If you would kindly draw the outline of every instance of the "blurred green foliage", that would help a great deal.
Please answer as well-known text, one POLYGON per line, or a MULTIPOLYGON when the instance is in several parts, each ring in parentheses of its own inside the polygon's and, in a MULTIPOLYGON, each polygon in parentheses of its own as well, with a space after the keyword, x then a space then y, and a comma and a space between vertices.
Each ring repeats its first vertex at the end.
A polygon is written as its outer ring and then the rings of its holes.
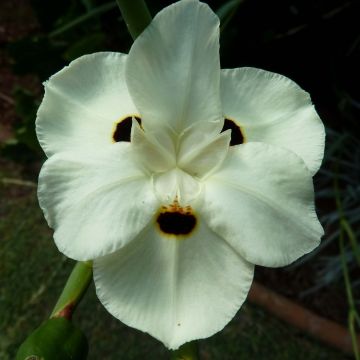
MULTIPOLYGON (((100 16, 110 11, 115 11, 117 21, 120 17, 115 1, 97 5, 93 1, 87 0, 81 1, 69 0, 50 2, 38 0, 33 0, 32 4, 40 25, 40 31, 8 44, 7 51, 12 60, 14 73, 18 75, 34 74, 43 82, 72 60, 89 53, 109 50, 108 38, 102 27, 100 16)), ((35 134, 35 124, 36 112, 40 102, 39 96, 32 93, 26 89, 18 87, 13 90, 13 98, 15 102, 15 111, 20 120, 16 124, 13 138, 8 141, 0 148, 1 154, 16 161, 27 162, 38 158, 42 153, 35 134)), ((118 38, 124 38, 126 34, 119 32, 118 38)))
POLYGON ((2 154, 7 157, 17 161, 30 161, 40 156, 40 148, 36 136, 34 122, 38 106, 38 99, 29 91, 18 86, 13 93, 13 98, 15 101, 15 111, 20 120, 15 125, 13 130, 14 132, 14 136, 6 142, 2 150, 2 154))

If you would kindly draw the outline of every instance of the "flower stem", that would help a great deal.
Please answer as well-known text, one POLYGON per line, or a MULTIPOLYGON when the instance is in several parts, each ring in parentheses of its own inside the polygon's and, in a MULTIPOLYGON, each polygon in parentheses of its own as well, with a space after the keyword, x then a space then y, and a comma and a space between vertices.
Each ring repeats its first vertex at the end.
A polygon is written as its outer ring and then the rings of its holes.
POLYGON ((74 310, 81 300, 87 289, 92 279, 92 264, 89 260, 89 262, 77 262, 71 273, 63 290, 49 318, 62 317, 66 318, 70 320, 72 316, 74 310))
POLYGON ((199 359, 197 342, 196 341, 192 341, 183 345, 177 350, 172 353, 172 355, 171 360, 195 360, 199 359))
POLYGON ((144 0, 116 0, 121 12, 123 18, 134 41, 151 22, 151 16, 146 4, 144 0))

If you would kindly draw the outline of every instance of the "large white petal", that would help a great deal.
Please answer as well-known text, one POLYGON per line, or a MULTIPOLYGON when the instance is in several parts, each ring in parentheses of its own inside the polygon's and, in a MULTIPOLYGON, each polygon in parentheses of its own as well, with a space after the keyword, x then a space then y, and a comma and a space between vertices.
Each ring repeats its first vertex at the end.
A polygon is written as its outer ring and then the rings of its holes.
POLYGON ((254 68, 222 69, 221 78, 221 93, 224 116, 236 121, 243 129, 246 141, 256 141, 282 146, 294 152, 302 158, 313 175, 319 169, 323 157, 325 133, 323 124, 315 110, 308 93, 301 89, 296 83, 281 75, 254 68))
POLYGON ((56 154, 48 159, 41 170, 39 178, 38 198, 50 227, 55 230, 54 238, 59 250, 69 257, 78 260, 89 260, 113 252, 133 239, 149 222, 158 207, 158 203, 153 194, 151 182, 133 164, 129 151, 130 144, 111 144, 101 152, 93 154, 69 152, 56 154))
POLYGON ((194 234, 188 238, 178 239, 164 237, 155 229, 155 225, 149 227, 135 240, 118 252, 96 260, 94 264, 94 276, 97 294, 100 300, 110 313, 128 325, 148 333, 163 342, 168 348, 175 349, 184 343, 196 339, 208 337, 219 331, 231 320, 246 298, 253 278, 253 266, 241 258, 232 247, 208 229, 201 221, 194 234))
POLYGON ((219 29, 219 19, 210 9, 207 5, 196 0, 184 0, 167 7, 157 14, 151 23, 135 41, 129 53, 129 60, 126 65, 126 78, 129 89, 134 102, 143 116, 143 125, 146 130, 152 127, 171 128, 175 133, 179 133, 188 126, 198 121, 220 121, 222 117, 220 101, 219 29))
POLYGON ((115 125, 120 119, 130 115, 139 114, 130 97, 124 77, 125 64, 127 56, 119 53, 103 52, 83 56, 73 61, 66 67, 51 77, 45 84, 45 95, 39 108, 36 123, 36 127, 38 138, 43 149, 48 156, 58 152, 76 149, 98 149, 111 143, 115 125))
POLYGON ((301 158, 286 149, 262 143, 249 143, 231 148, 227 159, 220 170, 206 181, 205 188, 203 192, 204 202, 202 213, 210 228, 220 236, 226 239, 247 261, 260 265, 273 267, 286 265, 312 250, 319 244, 323 231, 314 209, 314 193, 311 175, 301 158))

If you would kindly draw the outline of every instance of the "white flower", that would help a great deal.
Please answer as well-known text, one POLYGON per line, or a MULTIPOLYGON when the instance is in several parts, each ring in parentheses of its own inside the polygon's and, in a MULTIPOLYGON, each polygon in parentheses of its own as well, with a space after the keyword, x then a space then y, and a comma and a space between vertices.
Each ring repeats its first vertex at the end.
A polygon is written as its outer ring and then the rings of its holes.
POLYGON ((94 260, 94 278, 98 297, 110 313, 128 325, 149 333, 173 349, 190 340, 207 337, 219 331, 231 320, 246 298, 252 281, 254 264, 276 267, 288 264, 317 246, 323 233, 314 209, 312 176, 319 168, 323 156, 324 127, 312 105, 309 95, 293 82, 283 76, 252 68, 219 70, 219 20, 207 5, 194 0, 183 0, 162 10, 134 43, 128 55, 102 52, 81 57, 53 76, 45 84, 45 95, 38 112, 37 125, 38 138, 48 158, 41 171, 39 181, 39 201, 49 225, 55 230, 54 239, 60 251, 75 260, 94 260))

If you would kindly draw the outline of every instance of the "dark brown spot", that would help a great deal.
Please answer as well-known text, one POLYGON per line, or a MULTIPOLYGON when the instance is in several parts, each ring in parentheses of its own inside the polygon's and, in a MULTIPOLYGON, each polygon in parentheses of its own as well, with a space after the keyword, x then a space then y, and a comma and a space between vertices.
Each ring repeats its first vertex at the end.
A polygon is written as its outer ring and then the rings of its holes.
POLYGON ((224 125, 221 132, 223 132, 229 129, 231 130, 231 135, 230 146, 241 144, 245 142, 245 139, 240 127, 232 120, 225 118, 224 125))
POLYGON ((160 230, 166 234, 173 235, 186 235, 190 234, 195 227, 197 222, 196 217, 192 214, 183 213, 179 211, 179 212, 166 211, 159 214, 157 218, 157 222, 160 228, 160 230))
MULTIPOLYGON (((116 142, 125 141, 130 142, 131 135, 132 121, 133 116, 129 116, 117 122, 115 129, 113 133, 113 141, 116 142)), ((134 117, 141 126, 141 118, 134 116, 134 117)))

